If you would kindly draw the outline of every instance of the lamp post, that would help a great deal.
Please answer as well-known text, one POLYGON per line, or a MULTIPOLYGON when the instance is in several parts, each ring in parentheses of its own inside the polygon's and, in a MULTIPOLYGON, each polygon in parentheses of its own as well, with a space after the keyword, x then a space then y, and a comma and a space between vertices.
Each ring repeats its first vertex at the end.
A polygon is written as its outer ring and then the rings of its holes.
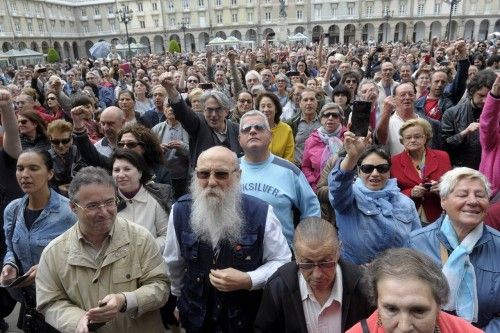
POLYGON ((128 30, 128 23, 132 20, 133 16, 133 11, 123 4, 121 9, 116 11, 116 15, 118 15, 119 21, 125 24, 126 34, 127 43, 128 47, 128 57, 131 57, 132 51, 131 53, 130 40, 128 30))
POLYGON ((179 22, 179 27, 182 31, 183 32, 184 48, 184 52, 187 52, 186 41, 186 37, 185 39, 186 34, 185 33, 187 29, 189 26, 189 21, 185 18, 183 17, 180 23, 179 22))
POLYGON ((393 11, 389 11, 389 9, 387 6, 385 9, 384 18, 386 23, 385 28, 385 43, 387 43, 388 33, 388 26, 389 19, 391 19, 393 15, 393 11))
POLYGON ((449 4, 450 4, 450 9, 448 25, 446 31, 447 41, 450 41, 451 35, 451 22, 453 10, 454 8, 461 0, 445 0, 443 1, 449 4))

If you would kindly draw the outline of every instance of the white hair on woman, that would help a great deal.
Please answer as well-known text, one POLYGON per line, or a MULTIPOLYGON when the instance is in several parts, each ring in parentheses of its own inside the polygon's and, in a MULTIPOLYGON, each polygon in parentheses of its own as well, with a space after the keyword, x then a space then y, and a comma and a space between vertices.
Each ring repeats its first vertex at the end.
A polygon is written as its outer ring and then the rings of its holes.
POLYGON ((441 178, 439 186, 440 196, 442 198, 446 198, 451 193, 452 193, 459 181, 466 179, 477 180, 481 182, 488 197, 492 196, 491 195, 491 186, 489 182, 485 176, 480 172, 476 170, 466 167, 457 167, 445 173, 441 178))

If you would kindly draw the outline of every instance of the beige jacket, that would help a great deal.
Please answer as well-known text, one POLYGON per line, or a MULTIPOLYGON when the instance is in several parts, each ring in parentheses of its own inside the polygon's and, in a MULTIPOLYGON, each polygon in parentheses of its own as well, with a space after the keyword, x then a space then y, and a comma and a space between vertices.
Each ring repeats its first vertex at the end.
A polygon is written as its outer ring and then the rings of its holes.
POLYGON ((100 329, 100 333, 111 332, 149 333, 164 332, 159 311, 168 298, 169 288, 165 263, 152 235, 144 228, 121 218, 117 218, 112 231, 110 243, 105 253, 103 262, 99 267, 92 256, 84 249, 82 241, 78 239, 79 232, 78 223, 50 243, 44 250, 39 264, 36 278, 37 298, 37 307, 45 316, 47 322, 62 332, 74 333, 79 319, 90 309, 97 306, 99 300, 108 294, 124 292, 134 292, 137 298, 138 309, 119 315, 100 329))

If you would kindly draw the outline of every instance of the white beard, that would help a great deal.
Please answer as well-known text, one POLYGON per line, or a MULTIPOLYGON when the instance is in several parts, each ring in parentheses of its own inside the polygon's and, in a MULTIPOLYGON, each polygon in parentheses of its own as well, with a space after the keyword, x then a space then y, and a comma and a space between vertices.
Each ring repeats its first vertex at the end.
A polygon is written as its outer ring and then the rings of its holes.
POLYGON ((244 222, 241 212, 241 193, 238 184, 225 191, 218 188, 201 188, 197 180, 193 179, 190 188, 193 200, 191 215, 191 227, 194 233, 200 238, 215 248, 220 240, 226 240, 231 244, 235 244, 240 240, 244 222))

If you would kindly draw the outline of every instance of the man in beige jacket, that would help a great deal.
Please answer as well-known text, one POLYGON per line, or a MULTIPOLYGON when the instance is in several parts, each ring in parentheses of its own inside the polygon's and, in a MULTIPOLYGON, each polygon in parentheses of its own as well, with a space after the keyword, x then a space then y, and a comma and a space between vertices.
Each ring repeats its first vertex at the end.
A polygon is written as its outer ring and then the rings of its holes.
POLYGON ((169 286, 166 274, 166 267, 158 246, 149 232, 141 226, 117 217, 116 190, 113 180, 104 169, 92 167, 88 167, 81 170, 72 181, 69 188, 70 204, 79 221, 70 229, 54 240, 43 251, 36 276, 37 302, 37 309, 44 314, 47 322, 57 329, 65 333, 86 333, 95 330, 95 325, 103 324, 98 332, 143 332, 164 332, 159 311, 168 298, 169 286))

